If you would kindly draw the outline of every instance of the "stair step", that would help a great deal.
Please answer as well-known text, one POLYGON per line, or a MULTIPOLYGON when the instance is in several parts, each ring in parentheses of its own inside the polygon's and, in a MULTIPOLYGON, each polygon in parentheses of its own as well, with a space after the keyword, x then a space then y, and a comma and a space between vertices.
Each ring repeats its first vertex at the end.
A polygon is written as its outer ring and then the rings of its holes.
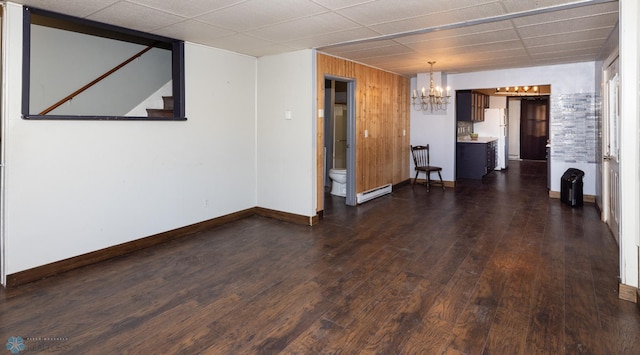
POLYGON ((173 117, 174 115, 173 109, 146 109, 149 117, 173 117))
POLYGON ((174 107, 174 103, 173 96, 163 96, 164 108, 165 109, 169 109, 173 110, 174 107))

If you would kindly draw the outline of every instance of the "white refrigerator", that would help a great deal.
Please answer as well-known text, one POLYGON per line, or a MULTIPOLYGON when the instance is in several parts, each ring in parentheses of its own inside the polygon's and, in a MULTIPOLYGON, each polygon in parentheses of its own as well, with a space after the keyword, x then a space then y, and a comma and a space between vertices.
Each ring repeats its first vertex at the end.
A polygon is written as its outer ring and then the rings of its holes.
POLYGON ((473 126, 474 133, 478 133, 481 137, 498 137, 496 156, 496 166, 495 170, 502 170, 508 168, 508 119, 506 109, 501 109, 491 108, 485 110, 484 122, 475 122, 473 126))

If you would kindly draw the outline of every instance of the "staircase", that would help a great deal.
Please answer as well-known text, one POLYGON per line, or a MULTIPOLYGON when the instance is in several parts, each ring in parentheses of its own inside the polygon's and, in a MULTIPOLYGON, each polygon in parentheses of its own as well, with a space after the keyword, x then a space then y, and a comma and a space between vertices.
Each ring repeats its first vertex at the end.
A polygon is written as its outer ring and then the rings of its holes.
POLYGON ((174 117, 173 106, 174 108, 174 101, 172 96, 163 96, 163 108, 159 109, 147 108, 146 110, 149 117, 174 117))

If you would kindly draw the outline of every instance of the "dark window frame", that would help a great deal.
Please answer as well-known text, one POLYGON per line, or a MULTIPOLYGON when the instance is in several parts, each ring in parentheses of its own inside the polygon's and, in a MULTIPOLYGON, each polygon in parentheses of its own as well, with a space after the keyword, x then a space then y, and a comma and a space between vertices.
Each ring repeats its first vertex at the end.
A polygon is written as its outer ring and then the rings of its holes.
POLYGON ((21 110, 23 119, 32 120, 103 120, 126 121, 185 121, 185 92, 184 45, 183 41, 116 26, 74 17, 45 10, 23 6, 23 36, 22 105, 21 110), (173 117, 119 116, 64 115, 47 115, 31 114, 29 110, 30 88, 31 30, 31 14, 39 15, 111 32, 115 32, 125 37, 134 39, 133 43, 148 44, 153 42, 155 47, 170 49, 172 53, 172 93, 174 102, 173 117))

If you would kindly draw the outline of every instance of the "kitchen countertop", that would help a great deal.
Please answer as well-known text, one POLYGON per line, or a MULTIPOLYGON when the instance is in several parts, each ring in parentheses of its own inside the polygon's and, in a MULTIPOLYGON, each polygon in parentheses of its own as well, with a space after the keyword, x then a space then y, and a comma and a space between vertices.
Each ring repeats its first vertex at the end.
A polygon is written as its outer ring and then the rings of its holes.
POLYGON ((471 140, 469 136, 466 136, 462 137, 458 137, 457 142, 460 143, 488 143, 494 141, 498 139, 497 137, 483 137, 481 136, 476 139, 478 140, 471 140))

